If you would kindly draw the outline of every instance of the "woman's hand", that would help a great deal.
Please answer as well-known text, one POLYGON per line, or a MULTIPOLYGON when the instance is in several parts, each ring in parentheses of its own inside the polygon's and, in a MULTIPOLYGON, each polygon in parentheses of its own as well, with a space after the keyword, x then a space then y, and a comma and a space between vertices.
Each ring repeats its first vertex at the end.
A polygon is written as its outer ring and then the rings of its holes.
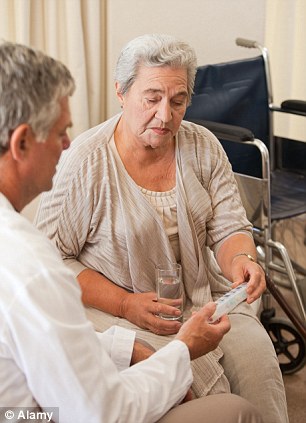
POLYGON ((237 233, 227 238, 222 244, 218 252, 217 261, 223 274, 228 280, 233 282, 232 289, 244 282, 248 282, 247 289, 247 302, 250 304, 260 297, 266 288, 265 274, 261 266, 249 257, 253 257, 256 261, 257 254, 256 247, 253 239, 249 236, 241 233, 237 233))
POLYGON ((232 288, 236 287, 240 284, 244 282, 248 282, 247 287, 247 303, 251 304, 253 302, 260 297, 266 288, 266 284, 265 275, 263 270, 261 266, 257 263, 252 261, 246 256, 241 255, 234 258, 232 264, 232 279, 233 283, 232 288))
POLYGON ((177 308, 157 302, 156 292, 148 292, 146 293, 130 293, 123 298, 120 309, 121 309, 120 316, 126 319, 140 327, 149 330, 154 333, 160 335, 167 335, 176 334, 179 330, 182 324, 178 321, 164 320, 158 317, 159 313, 171 315, 175 317, 179 317, 181 313, 177 308))

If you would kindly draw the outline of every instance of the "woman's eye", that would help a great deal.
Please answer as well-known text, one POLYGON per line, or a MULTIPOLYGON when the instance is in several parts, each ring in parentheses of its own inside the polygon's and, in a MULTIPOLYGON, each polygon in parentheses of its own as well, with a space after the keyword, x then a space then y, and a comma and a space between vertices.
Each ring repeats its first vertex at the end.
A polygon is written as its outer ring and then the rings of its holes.
POLYGON ((183 98, 176 98, 178 99, 173 99, 172 102, 173 105, 178 107, 183 106, 185 106, 186 102, 186 99, 185 98, 181 99, 183 98))
POLYGON ((146 100, 150 103, 156 103, 158 100, 159 99, 151 98, 146 98, 146 100))

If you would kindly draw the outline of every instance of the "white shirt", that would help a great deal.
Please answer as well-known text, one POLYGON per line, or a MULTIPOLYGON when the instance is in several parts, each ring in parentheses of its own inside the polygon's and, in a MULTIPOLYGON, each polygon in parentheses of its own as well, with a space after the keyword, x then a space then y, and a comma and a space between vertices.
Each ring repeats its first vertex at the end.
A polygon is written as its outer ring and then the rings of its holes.
POLYGON ((60 423, 154 422, 159 419, 166 411, 183 398, 192 381, 189 353, 185 343, 174 341, 148 359, 128 368, 134 340, 134 333, 119 327, 112 327, 109 333, 97 335, 85 315, 81 300, 80 289, 70 270, 65 266, 51 242, 38 231, 22 216, 16 212, 6 198, 0 193, 0 407, 29 407, 38 405, 42 407, 59 407, 60 423))

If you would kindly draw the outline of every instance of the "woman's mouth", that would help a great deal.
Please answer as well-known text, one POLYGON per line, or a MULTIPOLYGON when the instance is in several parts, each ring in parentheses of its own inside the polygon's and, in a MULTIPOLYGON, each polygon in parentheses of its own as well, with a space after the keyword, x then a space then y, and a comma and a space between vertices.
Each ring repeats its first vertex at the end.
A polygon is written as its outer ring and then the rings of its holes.
POLYGON ((171 129, 166 128, 162 128, 154 127, 152 128, 153 132, 155 132, 157 134, 162 136, 167 134, 172 131, 169 130, 171 129))

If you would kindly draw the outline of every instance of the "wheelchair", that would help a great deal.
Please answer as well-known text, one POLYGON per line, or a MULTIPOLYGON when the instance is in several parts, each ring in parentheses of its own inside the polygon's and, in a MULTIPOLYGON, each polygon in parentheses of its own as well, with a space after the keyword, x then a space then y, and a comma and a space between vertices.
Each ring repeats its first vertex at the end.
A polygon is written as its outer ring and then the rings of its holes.
POLYGON ((306 117, 306 102, 298 100, 285 100, 280 107, 273 105, 273 100, 268 51, 255 41, 238 38, 236 42, 238 46, 260 49, 260 55, 252 58, 198 67, 196 75, 194 91, 191 104, 187 109, 184 119, 205 126, 217 136, 226 152, 233 168, 243 203, 249 219, 252 223, 259 261, 266 273, 267 289, 262 298, 261 320, 272 340, 279 360, 281 369, 284 374, 294 373, 304 366, 306 359, 306 269, 291 260, 286 247, 275 239, 274 229, 276 222, 306 213, 306 143, 273 136, 273 113, 283 113, 294 114, 306 117), (297 311, 288 305, 277 285, 283 285, 292 290, 297 306, 297 311), (275 310, 271 305, 271 295, 274 297, 289 319, 277 318, 275 310))

